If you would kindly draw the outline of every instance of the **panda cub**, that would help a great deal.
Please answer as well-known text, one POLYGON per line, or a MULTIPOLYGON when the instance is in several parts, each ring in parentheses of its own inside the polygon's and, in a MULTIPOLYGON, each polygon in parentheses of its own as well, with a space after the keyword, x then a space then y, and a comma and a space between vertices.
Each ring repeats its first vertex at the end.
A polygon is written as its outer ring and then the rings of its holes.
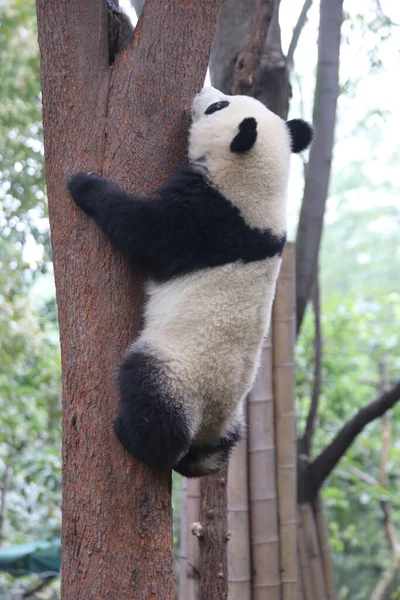
POLYGON ((241 438, 245 426, 244 409, 245 398, 253 384, 258 366, 262 341, 269 327, 272 302, 286 238, 286 200, 290 153, 303 151, 312 141, 312 128, 302 120, 283 121, 255 99, 245 96, 227 96, 213 88, 205 88, 194 98, 189 139, 188 164, 159 190, 156 198, 142 198, 95 174, 77 173, 69 180, 68 187, 73 200, 97 223, 112 244, 146 276, 146 300, 143 329, 128 349, 119 373, 120 407, 114 426, 115 433, 128 451, 149 466, 168 465, 186 477, 198 477, 216 472, 228 461, 231 450, 241 438))

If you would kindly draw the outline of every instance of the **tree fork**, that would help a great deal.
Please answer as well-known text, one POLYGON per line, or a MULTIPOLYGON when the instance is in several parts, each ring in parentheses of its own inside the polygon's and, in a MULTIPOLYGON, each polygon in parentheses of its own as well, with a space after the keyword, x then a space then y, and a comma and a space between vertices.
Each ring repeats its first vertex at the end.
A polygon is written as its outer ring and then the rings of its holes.
POLYGON ((70 200, 65 188, 66 179, 77 170, 96 171, 142 193, 153 191, 169 175, 184 156, 186 128, 184 114, 189 109, 192 96, 202 87, 216 23, 222 0, 198 0, 194 3, 183 0, 153 0, 145 6, 132 40, 109 69, 107 18, 106 0, 37 0, 37 8, 41 65, 46 174, 59 318, 63 373, 63 501, 62 600, 86 600, 90 598, 123 598, 127 600, 151 597, 172 600, 174 593, 170 492, 172 483, 168 470, 150 470, 126 454, 112 432, 112 423, 118 405, 114 377, 126 348, 139 327, 141 302, 140 279, 128 269, 122 258, 107 245, 97 228, 70 200))

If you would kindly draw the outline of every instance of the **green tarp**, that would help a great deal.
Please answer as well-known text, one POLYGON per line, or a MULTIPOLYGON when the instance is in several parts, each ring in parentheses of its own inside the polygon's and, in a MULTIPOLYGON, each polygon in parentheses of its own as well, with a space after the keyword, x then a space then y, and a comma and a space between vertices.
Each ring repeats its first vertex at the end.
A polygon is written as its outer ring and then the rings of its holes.
POLYGON ((5 571, 14 576, 22 576, 30 573, 41 574, 47 572, 59 573, 61 560, 61 541, 58 539, 51 542, 34 542, 6 548, 0 548, 0 571, 5 571))

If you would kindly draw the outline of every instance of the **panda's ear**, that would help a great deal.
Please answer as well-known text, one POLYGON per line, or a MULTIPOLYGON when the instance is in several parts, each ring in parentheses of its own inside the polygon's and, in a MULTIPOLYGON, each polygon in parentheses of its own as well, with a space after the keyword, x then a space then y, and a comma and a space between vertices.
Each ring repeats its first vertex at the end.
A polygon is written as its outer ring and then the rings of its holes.
POLYGON ((307 122, 300 119, 294 119, 286 122, 290 135, 291 139, 291 146, 292 152, 297 153, 301 152, 309 146, 312 140, 314 135, 312 126, 307 122))
POLYGON ((231 152, 236 153, 242 153, 246 152, 251 149, 254 145, 257 137, 257 121, 253 117, 249 117, 244 119, 239 125, 239 131, 232 141, 230 147, 231 152))

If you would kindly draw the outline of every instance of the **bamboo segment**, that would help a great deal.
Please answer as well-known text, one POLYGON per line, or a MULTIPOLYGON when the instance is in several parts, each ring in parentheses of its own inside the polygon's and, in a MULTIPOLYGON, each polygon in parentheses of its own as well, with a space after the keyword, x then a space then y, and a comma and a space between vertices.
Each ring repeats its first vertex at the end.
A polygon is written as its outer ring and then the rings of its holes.
POLYGON ((187 555, 187 569, 186 573, 187 583, 187 595, 185 600, 199 600, 199 575, 200 551, 198 539, 192 534, 191 529, 192 524, 199 521, 200 509, 200 479, 189 479, 187 482, 187 522, 188 526, 187 535, 188 542, 187 555))
POLYGON ((297 534, 299 562, 302 584, 302 588, 304 600, 319 600, 315 598, 314 599, 312 576, 309 558, 307 548, 307 544, 303 524, 301 511, 299 506, 298 511, 298 530, 297 534))
POLYGON ((317 532, 322 559, 322 564, 328 600, 336 600, 336 596, 333 567, 331 550, 329 544, 329 535, 326 516, 322 497, 319 494, 316 504, 316 513, 315 515, 317 532))
POLYGON ((179 600, 188 600, 188 580, 187 576, 188 560, 187 554, 189 541, 188 537, 189 533, 187 506, 188 497, 187 496, 188 481, 186 478, 182 478, 181 498, 180 521, 180 550, 179 573, 179 600))
POLYGON ((273 313, 273 397, 274 401, 278 499, 279 533, 281 547, 280 564, 282 583, 282 600, 291 600, 295 597, 297 586, 297 537, 296 504, 297 491, 296 484, 296 429, 295 406, 295 369, 294 356, 295 334, 295 260, 294 245, 290 244, 286 247, 283 257, 280 275, 277 284, 273 313))
POLYGON ((250 536, 248 485, 248 468, 247 451, 248 443, 246 437, 235 449, 230 460, 228 476, 228 526, 230 534, 230 539, 228 543, 228 600, 251 600, 250 536))
POLYGON ((300 506, 305 537, 307 551, 310 563, 315 600, 328 600, 325 584, 320 551, 316 529, 314 514, 311 505, 307 503, 300 506))
POLYGON ((299 558, 299 552, 298 554, 298 568, 297 572, 296 593, 296 597, 295 595, 296 600, 305 600, 305 596, 304 595, 302 577, 301 568, 299 568, 300 561, 299 558))
POLYGON ((281 600, 280 559, 280 548, 278 530, 278 515, 275 464, 274 411, 272 392, 272 354, 271 335, 268 335, 263 345, 260 367, 254 386, 249 396, 248 408, 249 424, 249 493, 251 516, 251 543, 253 600, 281 600))

